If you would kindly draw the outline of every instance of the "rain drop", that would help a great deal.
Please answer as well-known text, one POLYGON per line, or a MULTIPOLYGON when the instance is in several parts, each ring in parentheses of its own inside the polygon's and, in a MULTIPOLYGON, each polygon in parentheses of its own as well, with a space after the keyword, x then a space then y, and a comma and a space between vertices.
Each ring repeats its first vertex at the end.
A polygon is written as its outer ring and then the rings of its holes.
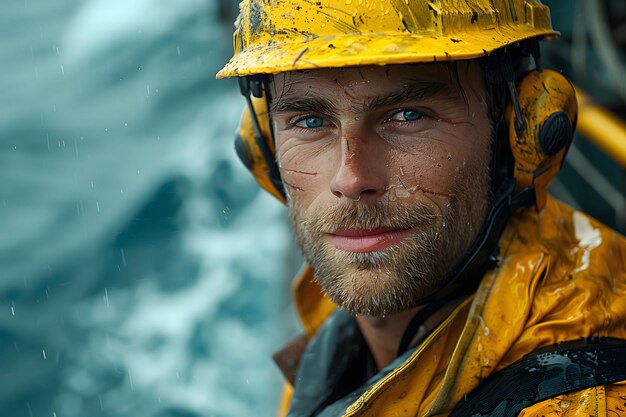
POLYGON ((410 197, 411 193, 407 190, 402 188, 399 188, 395 190, 395 193, 398 198, 405 198, 410 197))

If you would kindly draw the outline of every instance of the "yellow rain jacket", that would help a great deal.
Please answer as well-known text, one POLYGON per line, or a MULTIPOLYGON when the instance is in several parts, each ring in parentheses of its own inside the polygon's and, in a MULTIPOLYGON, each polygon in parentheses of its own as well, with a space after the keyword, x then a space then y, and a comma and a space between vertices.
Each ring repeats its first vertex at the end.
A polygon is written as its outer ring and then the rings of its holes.
MULTIPOLYGON (((445 416, 489 375, 506 367, 539 348, 592 336, 626 339, 626 239, 593 219, 549 197, 545 207, 540 213, 530 209, 517 212, 509 222, 500 240, 499 266, 485 275, 476 293, 460 303, 451 315, 429 334, 427 338, 390 372, 353 400, 343 415, 356 417, 445 416)), ((614 383, 554 397, 526 408, 518 414, 523 417, 626 416, 626 383, 614 383)), ((296 282, 295 289, 296 306, 308 338, 312 338, 335 308, 312 279, 312 271, 307 267, 296 282)), ((280 416, 286 416, 294 389, 287 383, 279 411, 280 416)))

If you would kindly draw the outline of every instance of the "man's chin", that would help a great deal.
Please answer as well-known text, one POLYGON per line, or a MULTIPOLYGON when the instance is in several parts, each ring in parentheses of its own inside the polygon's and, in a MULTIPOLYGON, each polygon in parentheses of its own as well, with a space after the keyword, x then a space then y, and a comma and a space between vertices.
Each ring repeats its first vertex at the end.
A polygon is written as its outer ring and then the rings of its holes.
POLYGON ((380 267, 376 268, 345 268, 334 273, 324 273, 316 278, 331 300, 341 308, 353 314, 378 317, 398 313, 414 306, 417 299, 408 286, 397 276, 386 269, 380 267))

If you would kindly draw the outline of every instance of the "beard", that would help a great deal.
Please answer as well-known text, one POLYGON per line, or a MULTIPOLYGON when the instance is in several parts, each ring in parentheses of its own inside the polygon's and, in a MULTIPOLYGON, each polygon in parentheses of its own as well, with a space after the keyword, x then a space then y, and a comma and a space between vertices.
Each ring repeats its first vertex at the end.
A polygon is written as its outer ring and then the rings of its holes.
POLYGON ((436 291, 454 271, 469 249, 483 221, 487 203, 487 174, 483 171, 483 175, 467 176, 468 180, 454 187, 449 202, 449 208, 441 213, 434 206, 418 201, 407 204, 399 201, 387 202, 380 201, 369 204, 356 201, 343 202, 333 206, 323 207, 311 206, 305 213, 295 201, 289 200, 289 215, 296 239, 305 257, 315 272, 315 278, 328 296, 341 308, 353 314, 377 317, 396 314, 419 305, 420 300, 436 291), (381 227, 413 230, 410 235, 393 245, 370 252, 355 252, 338 249, 328 240, 326 235, 340 229, 362 229, 371 230, 381 227))

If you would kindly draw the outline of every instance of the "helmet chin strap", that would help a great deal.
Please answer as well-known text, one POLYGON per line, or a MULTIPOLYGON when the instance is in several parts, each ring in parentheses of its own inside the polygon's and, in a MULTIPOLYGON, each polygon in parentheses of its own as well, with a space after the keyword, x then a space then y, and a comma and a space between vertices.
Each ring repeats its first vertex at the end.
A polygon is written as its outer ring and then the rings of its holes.
POLYGON ((419 304, 427 303, 442 299, 453 299, 475 290, 487 270, 496 266, 499 253, 498 242, 512 213, 518 209, 533 204, 535 197, 534 189, 530 187, 523 190, 514 197, 515 179, 509 179, 501 185, 497 191, 478 236, 468 253, 452 275, 445 281, 442 288, 421 300, 419 304))
POLYGON ((485 274, 488 270, 497 266, 499 251, 498 242, 512 213, 518 209, 533 204, 535 199, 534 187, 526 188, 514 196, 515 180, 510 179, 501 184, 496 192, 482 227, 470 250, 454 272, 446 280, 439 288, 429 295, 419 300, 415 305, 425 305, 414 316, 407 326, 400 342, 397 355, 403 354, 409 347, 411 341, 425 320, 442 306, 449 302, 474 292, 485 274))

